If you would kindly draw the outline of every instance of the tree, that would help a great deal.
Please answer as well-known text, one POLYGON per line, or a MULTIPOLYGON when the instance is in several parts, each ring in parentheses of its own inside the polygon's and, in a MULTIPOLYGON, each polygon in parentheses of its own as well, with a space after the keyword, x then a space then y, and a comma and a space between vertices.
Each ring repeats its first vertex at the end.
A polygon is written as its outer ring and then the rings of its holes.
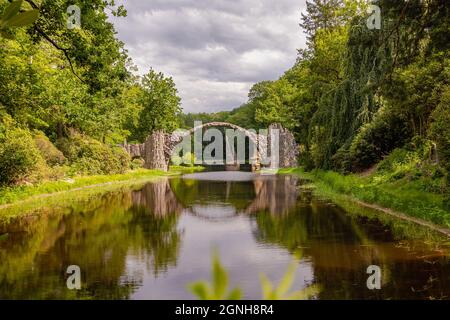
POLYGON ((255 105, 255 120, 262 125, 266 127, 273 123, 282 123, 288 128, 292 128, 293 124, 289 121, 292 120, 292 100, 295 93, 295 89, 287 80, 282 78, 280 80, 272 82, 263 82, 255 85, 251 90, 249 95, 250 99, 249 103, 255 105))
POLYGON ((306 1, 306 14, 302 12, 302 21, 300 24, 307 36, 310 46, 314 44, 316 35, 319 30, 331 30, 337 27, 345 25, 354 15, 357 8, 357 1, 339 0, 313 0, 311 1, 306 1))
MULTIPOLYGON (((31 136, 37 131, 45 134, 44 140, 49 137, 48 145, 54 143, 66 154, 76 149, 76 137, 81 137, 90 154, 83 156, 79 153, 71 155, 66 174, 80 172, 79 167, 83 168, 82 172, 95 172, 93 153, 106 156, 106 160, 96 161, 102 164, 107 162, 125 164, 120 168, 126 170, 127 165, 122 153, 116 151, 115 146, 131 136, 146 135, 152 130, 162 128, 172 131, 177 125, 177 116, 180 111, 175 85, 172 80, 152 72, 142 80, 131 73, 136 69, 127 55, 122 43, 118 40, 113 26, 108 20, 107 9, 112 9, 113 14, 125 16, 127 12, 121 7, 115 8, 114 1, 77 1, 81 8, 82 22, 81 28, 67 29, 67 9, 73 2, 64 0, 37 0, 11 1, 0 0, 0 25, 1 29, 0 44, 0 118, 11 117, 14 124, 8 131, 26 132, 31 136), (148 128, 139 128, 142 124, 140 117, 147 120, 148 128), (39 19, 30 19, 30 13, 35 16, 40 11, 39 19)), ((10 145, 22 143, 19 135, 10 135, 10 145)), ((34 169, 27 161, 24 169, 34 169)))
POLYGON ((179 96, 174 82, 171 77, 165 77, 163 73, 158 73, 151 69, 143 78, 141 83, 143 92, 140 101, 143 107, 140 113, 139 120, 139 125, 135 135, 140 141, 144 141, 148 135, 157 130, 163 130, 167 132, 171 132, 178 128, 180 124, 179 117, 181 110, 181 100, 179 96))
POLYGON ((108 20, 106 9, 111 8, 113 15, 126 16, 126 10, 121 6, 115 9, 114 0, 78 0, 77 5, 81 8, 82 28, 68 29, 67 22, 68 16, 65 10, 74 3, 69 0, 43 0, 39 2, 32 0, 25 0, 31 7, 40 11, 40 17, 30 30, 30 33, 35 42, 43 40, 49 43, 64 56, 67 66, 80 81, 87 83, 92 91, 96 91, 109 88, 109 93, 114 93, 116 88, 113 84, 118 80, 123 80, 127 77, 128 73, 125 67, 127 57, 122 43, 116 39, 114 27, 108 20))

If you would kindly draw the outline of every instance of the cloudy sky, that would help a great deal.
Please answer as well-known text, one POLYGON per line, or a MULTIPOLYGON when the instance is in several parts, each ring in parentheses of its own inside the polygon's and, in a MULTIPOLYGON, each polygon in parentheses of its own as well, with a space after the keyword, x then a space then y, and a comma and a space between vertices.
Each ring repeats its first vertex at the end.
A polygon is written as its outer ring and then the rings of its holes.
POLYGON ((128 11, 128 18, 112 18, 120 39, 124 41, 131 57, 139 69, 140 75, 152 68, 174 78, 182 100, 184 112, 212 112, 232 109, 247 101, 248 91, 254 83, 264 80, 275 80, 295 63, 297 49, 305 46, 305 37, 299 26, 301 13, 305 6, 305 0, 121 0, 128 11))

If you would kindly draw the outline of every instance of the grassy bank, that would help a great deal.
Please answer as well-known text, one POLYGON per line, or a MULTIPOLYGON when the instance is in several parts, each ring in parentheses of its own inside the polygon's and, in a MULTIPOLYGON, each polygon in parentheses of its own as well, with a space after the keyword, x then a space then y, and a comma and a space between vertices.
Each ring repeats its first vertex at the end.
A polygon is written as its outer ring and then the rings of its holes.
POLYGON ((315 192, 320 195, 332 198, 334 197, 345 196, 365 203, 377 205, 381 207, 391 209, 409 216, 431 222, 435 224, 449 228, 450 226, 450 213, 444 206, 444 197, 441 195, 421 190, 420 184, 404 180, 400 180, 392 182, 381 182, 373 176, 344 175, 334 172, 317 170, 310 172, 306 172, 300 168, 280 170, 280 173, 285 174, 289 173, 298 175, 313 182, 315 187, 315 192))
POLYGON ((12 187, 6 187, 0 188, 0 207, 7 205, 41 196, 67 191, 76 190, 81 188, 97 186, 113 183, 118 183, 127 181, 142 180, 175 175, 203 170, 203 168, 197 167, 187 168, 189 167, 172 167, 170 171, 166 172, 155 170, 139 169, 123 174, 77 177, 76 178, 58 181, 51 181, 45 182, 35 185, 31 185, 12 187))

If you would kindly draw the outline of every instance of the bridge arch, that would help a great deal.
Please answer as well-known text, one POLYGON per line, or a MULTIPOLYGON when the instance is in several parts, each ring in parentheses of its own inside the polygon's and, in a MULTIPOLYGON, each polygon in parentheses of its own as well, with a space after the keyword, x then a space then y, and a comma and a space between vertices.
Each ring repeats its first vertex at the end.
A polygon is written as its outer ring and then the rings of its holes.
MULTIPOLYGON (((145 167, 149 169, 157 169, 167 171, 169 167, 169 163, 173 152, 176 146, 187 136, 191 135, 197 131, 205 128, 218 127, 228 127, 244 134, 256 146, 257 166, 263 154, 267 155, 267 136, 259 134, 253 131, 241 127, 237 125, 225 122, 210 122, 195 127, 187 131, 175 131, 174 133, 168 134, 163 131, 155 131, 149 136, 144 144, 134 145, 125 144, 122 146, 131 156, 135 157, 139 156, 143 158, 145 162, 145 167)), ((293 167, 297 165, 298 148, 292 133, 278 124, 269 125, 269 132, 274 129, 279 130, 280 134, 280 163, 280 167, 293 167)))
POLYGON ((216 127, 223 127, 232 129, 240 133, 244 134, 244 136, 249 138, 250 142, 254 144, 254 154, 248 157, 256 157, 256 167, 259 168, 260 167, 259 163, 261 158, 265 151, 265 145, 260 143, 265 137, 258 134, 256 131, 243 128, 237 125, 225 122, 211 122, 209 123, 201 124, 187 131, 183 130, 179 131, 175 131, 169 138, 169 142, 166 154, 169 158, 169 162, 172 154, 176 145, 177 145, 186 137, 191 135, 200 130, 216 127))
POLYGON ((188 135, 190 135, 194 133, 199 130, 206 129, 204 128, 219 127, 227 127, 238 131, 243 133, 251 139, 253 143, 257 144, 258 142, 258 135, 257 133, 233 124, 225 122, 209 122, 211 123, 206 123, 195 127, 180 135, 174 134, 173 133, 174 138, 178 138, 178 137, 182 138, 188 135))

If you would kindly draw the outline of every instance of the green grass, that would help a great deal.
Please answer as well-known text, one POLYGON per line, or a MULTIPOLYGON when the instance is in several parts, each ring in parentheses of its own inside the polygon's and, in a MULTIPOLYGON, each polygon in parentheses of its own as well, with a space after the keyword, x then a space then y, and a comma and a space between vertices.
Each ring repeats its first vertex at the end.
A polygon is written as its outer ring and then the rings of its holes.
POLYGON ((406 179, 402 179, 391 181, 384 181, 375 175, 364 177, 356 175, 344 175, 334 172, 317 170, 310 172, 305 172, 300 168, 294 169, 289 169, 281 170, 280 173, 292 173, 313 181, 316 188, 316 193, 326 196, 337 194, 345 195, 357 200, 391 209, 401 213, 446 227, 450 227, 450 213, 443 205, 444 195, 424 191, 419 181, 409 181, 406 179))
POLYGON ((85 206, 89 207, 89 203, 93 202, 100 197, 106 194, 117 193, 122 193, 125 191, 134 190, 138 191, 146 184, 150 182, 161 178, 161 176, 154 176, 150 177, 137 178, 132 180, 120 181, 83 187, 79 189, 73 189, 57 193, 53 193, 48 196, 35 196, 0 207, 0 225, 20 216, 39 216, 47 214, 50 212, 61 210, 70 214, 72 208, 80 206, 85 206))
POLYGON ((93 186, 137 180, 150 179, 160 177, 177 175, 185 173, 196 172, 204 169, 200 167, 171 167, 170 172, 165 172, 157 170, 138 169, 124 174, 77 177, 71 180, 63 181, 50 181, 35 185, 28 186, 8 187, 0 188, 0 206, 14 203, 43 195, 73 190, 93 186))

